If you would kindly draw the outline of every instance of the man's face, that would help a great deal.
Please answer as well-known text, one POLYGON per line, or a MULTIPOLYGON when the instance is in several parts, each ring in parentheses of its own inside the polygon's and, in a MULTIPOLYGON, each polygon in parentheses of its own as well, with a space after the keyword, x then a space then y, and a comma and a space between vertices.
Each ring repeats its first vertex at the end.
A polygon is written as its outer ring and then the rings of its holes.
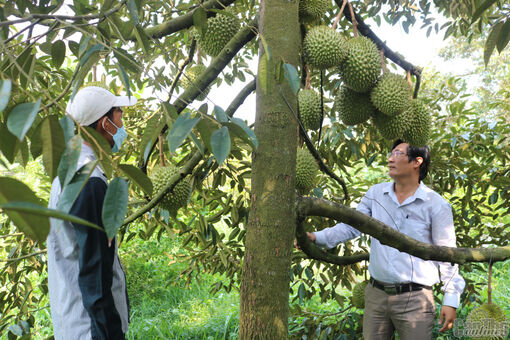
POLYGON ((123 127, 123 123, 122 118, 123 112, 121 108, 116 108, 113 112, 112 118, 108 118, 107 116, 104 117, 102 122, 101 123, 102 128, 106 131, 102 134, 108 141, 113 147, 114 143, 113 136, 117 132, 117 128, 123 127))
POLYGON ((417 173, 417 169, 419 172, 419 167, 421 163, 421 157, 419 157, 413 161, 409 161, 407 152, 409 144, 405 143, 401 143, 395 147, 389 155, 388 159, 389 171, 389 176, 394 179, 401 177, 406 177, 411 176, 417 173))

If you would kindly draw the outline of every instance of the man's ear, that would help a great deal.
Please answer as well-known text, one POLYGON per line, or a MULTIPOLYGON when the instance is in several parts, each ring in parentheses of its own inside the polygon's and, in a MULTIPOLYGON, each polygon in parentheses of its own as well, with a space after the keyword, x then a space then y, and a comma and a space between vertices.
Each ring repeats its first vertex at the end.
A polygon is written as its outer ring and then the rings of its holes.
POLYGON ((107 127, 109 123, 106 115, 100 118, 96 127, 96 130, 101 133, 101 132, 106 131, 107 131, 108 127, 107 127))
POLYGON ((415 161, 418 163, 418 167, 419 165, 420 167, 423 162, 423 158, 421 157, 416 157, 415 161))

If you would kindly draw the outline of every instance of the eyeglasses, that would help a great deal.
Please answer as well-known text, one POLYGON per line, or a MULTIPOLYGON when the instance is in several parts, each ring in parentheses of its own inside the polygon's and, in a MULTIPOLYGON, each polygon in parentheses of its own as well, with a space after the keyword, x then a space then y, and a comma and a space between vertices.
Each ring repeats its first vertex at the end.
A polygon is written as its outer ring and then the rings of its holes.
POLYGON ((389 157, 394 156, 395 158, 399 158, 399 157, 407 155, 407 154, 398 150, 393 150, 393 151, 388 153, 387 156, 387 158, 391 158, 389 157))

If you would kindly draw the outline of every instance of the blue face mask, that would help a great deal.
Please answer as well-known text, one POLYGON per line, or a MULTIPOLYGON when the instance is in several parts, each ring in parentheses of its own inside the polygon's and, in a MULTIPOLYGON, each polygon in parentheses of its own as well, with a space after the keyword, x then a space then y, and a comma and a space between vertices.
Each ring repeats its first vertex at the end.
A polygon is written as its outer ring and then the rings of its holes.
POLYGON ((112 134, 106 130, 113 138, 114 142, 114 147, 113 145, 112 150, 113 152, 117 152, 120 148, 123 142, 127 137, 127 134, 125 130, 124 126, 118 127, 113 121, 108 118, 108 119, 117 129, 116 133, 112 134))

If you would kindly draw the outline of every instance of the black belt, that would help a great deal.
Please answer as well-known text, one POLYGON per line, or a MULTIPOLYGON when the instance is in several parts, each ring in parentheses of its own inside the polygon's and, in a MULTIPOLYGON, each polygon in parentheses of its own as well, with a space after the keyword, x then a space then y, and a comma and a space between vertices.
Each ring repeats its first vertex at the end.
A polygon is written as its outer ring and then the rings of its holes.
POLYGON ((390 295, 395 295, 403 293, 415 291, 419 291, 423 289, 431 289, 431 287, 412 282, 408 283, 398 284, 389 284, 391 285, 384 284, 372 278, 369 280, 373 287, 380 289, 384 291, 390 295))

